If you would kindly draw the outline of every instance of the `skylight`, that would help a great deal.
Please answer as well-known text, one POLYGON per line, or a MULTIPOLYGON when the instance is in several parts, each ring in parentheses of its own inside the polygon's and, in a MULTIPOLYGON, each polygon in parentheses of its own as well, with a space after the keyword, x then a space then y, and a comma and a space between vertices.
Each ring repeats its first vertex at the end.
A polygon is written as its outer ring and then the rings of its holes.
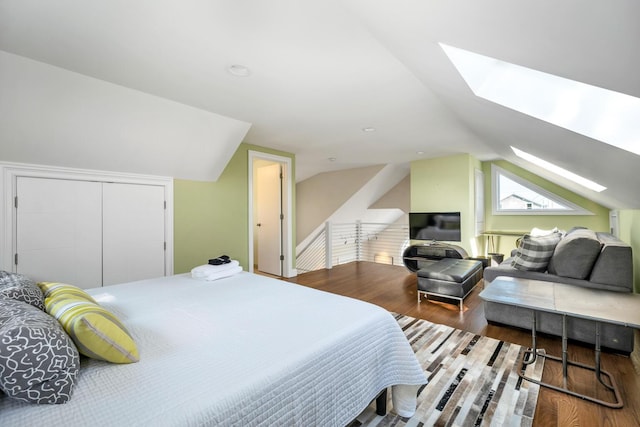
POLYGON ((521 158, 540 167, 574 182, 585 187, 597 192, 601 192, 607 188, 595 182, 567 170, 530 154, 511 146, 511 148, 516 155, 521 158))
POLYGON ((639 155, 640 151, 640 98, 609 90, 520 66, 443 44, 440 45, 476 96, 480 97, 517 111, 597 140, 639 155))

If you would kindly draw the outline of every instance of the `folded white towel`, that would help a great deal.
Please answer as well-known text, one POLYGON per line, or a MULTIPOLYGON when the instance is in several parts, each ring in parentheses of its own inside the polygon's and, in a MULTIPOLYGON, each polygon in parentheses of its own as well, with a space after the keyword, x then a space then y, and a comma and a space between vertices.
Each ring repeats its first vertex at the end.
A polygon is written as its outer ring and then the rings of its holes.
POLYGON ((226 271, 239 266, 239 262, 236 260, 231 260, 229 263, 217 265, 213 265, 207 264, 196 267, 191 270, 192 277, 197 278, 203 278, 211 274, 226 271))
POLYGON ((211 281, 220 279, 232 276, 239 273, 243 271, 242 267, 241 266, 237 266, 230 269, 226 269, 226 270, 214 273, 212 273, 201 279, 208 280, 206 281, 211 281))
POLYGON ((237 260, 232 260, 231 262, 216 266, 208 264, 196 267, 190 271, 193 278, 205 280, 209 281, 231 276, 243 271, 237 260))

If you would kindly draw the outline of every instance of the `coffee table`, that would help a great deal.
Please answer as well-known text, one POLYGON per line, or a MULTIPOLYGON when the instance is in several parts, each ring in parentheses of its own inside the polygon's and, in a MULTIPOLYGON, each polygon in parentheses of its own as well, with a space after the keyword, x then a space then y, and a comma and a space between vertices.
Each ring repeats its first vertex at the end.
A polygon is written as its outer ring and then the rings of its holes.
POLYGON ((532 347, 522 354, 522 365, 532 364, 539 357, 562 362, 563 383, 562 387, 529 378, 521 374, 522 378, 548 388, 575 396, 611 408, 620 408, 624 405, 613 376, 601 368, 600 323, 611 323, 633 328, 640 329, 640 295, 631 293, 622 293, 591 289, 564 284, 534 280, 499 276, 484 288, 480 295, 483 300, 526 308, 532 310, 532 347), (567 316, 588 319, 595 322, 595 366, 590 366, 568 360, 568 344, 566 322, 567 316), (550 312, 562 315, 562 357, 552 356, 539 351, 536 346, 536 312, 550 312), (616 402, 608 402, 569 389, 567 383, 569 365, 594 371, 598 381, 614 394, 616 402))

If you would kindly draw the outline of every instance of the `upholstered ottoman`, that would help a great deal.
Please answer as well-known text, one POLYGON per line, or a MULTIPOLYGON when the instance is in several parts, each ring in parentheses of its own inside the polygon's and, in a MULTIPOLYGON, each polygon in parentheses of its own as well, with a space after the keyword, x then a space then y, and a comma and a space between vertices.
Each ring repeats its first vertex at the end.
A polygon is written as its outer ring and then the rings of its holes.
POLYGON ((421 294, 425 295, 428 300, 428 295, 450 298, 459 300, 460 311, 463 311, 463 300, 472 290, 482 277, 482 263, 476 260, 445 258, 417 271, 418 281, 418 302, 421 302, 421 294))

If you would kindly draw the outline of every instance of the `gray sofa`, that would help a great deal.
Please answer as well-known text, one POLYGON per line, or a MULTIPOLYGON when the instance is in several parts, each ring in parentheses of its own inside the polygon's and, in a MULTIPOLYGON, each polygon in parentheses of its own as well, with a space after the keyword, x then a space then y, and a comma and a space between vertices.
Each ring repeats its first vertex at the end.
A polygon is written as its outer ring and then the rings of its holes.
MULTIPOLYGON (((524 251, 513 250, 511 257, 503 261, 500 265, 486 268, 484 272, 485 287, 499 276, 505 276, 547 281, 616 292, 633 292, 633 270, 632 251, 629 245, 610 234, 575 227, 562 237, 555 247, 545 271, 533 271, 517 268, 512 265, 524 251)), ((485 316, 488 322, 530 329, 531 325, 531 313, 528 309, 484 301, 485 316)), ((614 351, 627 354, 633 351, 634 341, 633 329, 610 324, 603 324, 601 330, 601 340, 602 346, 614 351)), ((568 338, 591 344, 595 342, 595 323, 584 319, 567 318, 568 338)), ((538 319, 538 332, 561 336, 562 321, 560 314, 540 313, 538 319)))

